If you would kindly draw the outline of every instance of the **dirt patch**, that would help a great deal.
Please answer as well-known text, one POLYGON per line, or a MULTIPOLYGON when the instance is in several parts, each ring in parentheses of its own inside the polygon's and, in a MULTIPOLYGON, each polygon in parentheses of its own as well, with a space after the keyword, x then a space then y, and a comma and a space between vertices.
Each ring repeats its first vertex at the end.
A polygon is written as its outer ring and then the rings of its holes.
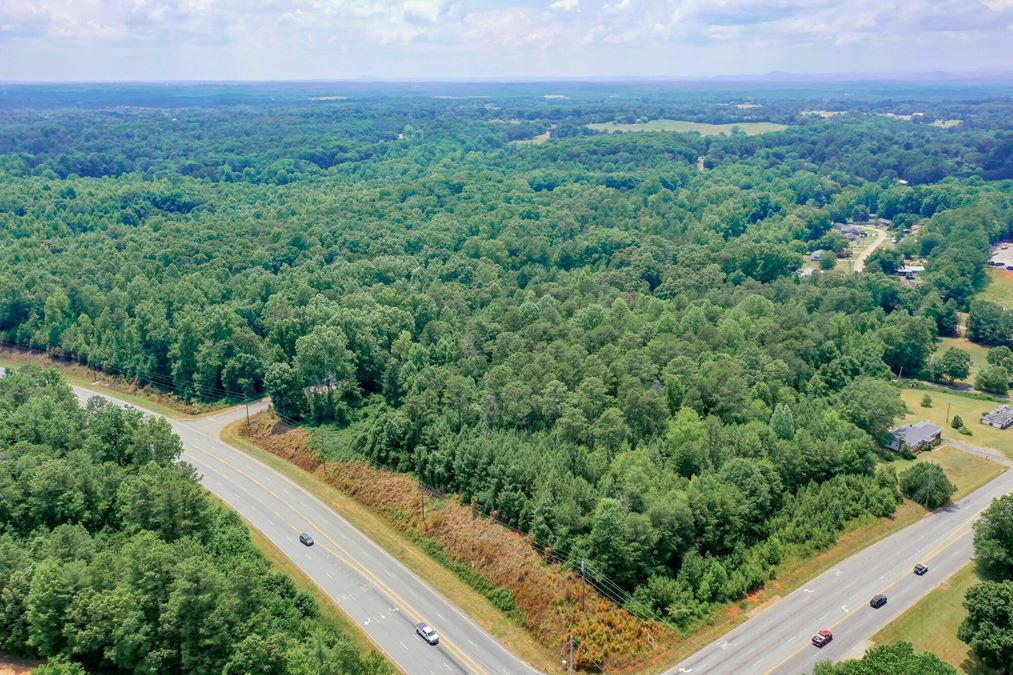
POLYGON ((454 497, 427 496, 424 522, 422 516, 422 494, 416 481, 407 475, 376 468, 362 461, 322 462, 309 447, 309 435, 305 430, 280 423, 269 411, 255 415, 249 428, 240 428, 242 434, 260 447, 316 475, 380 515, 411 538, 422 537, 437 544, 447 556, 458 563, 462 562, 494 588, 508 589, 523 617, 524 628, 540 643, 562 655, 570 633, 581 646, 575 655, 580 669, 637 672, 655 669, 670 661, 679 638, 674 631, 659 624, 637 618, 590 587, 576 575, 551 562, 531 545, 527 537, 504 527, 454 497))
POLYGON ((0 654, 0 675, 26 675, 43 663, 37 660, 23 659, 0 654))
POLYGON ((768 607, 781 599, 781 595, 774 595, 774 596, 765 601, 751 608, 747 613, 747 617, 751 618, 764 610, 768 607))

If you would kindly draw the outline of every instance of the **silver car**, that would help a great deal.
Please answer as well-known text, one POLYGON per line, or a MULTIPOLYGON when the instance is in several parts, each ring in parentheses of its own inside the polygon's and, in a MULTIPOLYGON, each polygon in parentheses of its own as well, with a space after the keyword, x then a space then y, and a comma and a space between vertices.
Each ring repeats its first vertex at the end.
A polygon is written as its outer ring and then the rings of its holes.
POLYGON ((416 626, 416 633, 431 645, 436 645, 439 641, 439 637, 435 630, 425 623, 418 623, 416 626))

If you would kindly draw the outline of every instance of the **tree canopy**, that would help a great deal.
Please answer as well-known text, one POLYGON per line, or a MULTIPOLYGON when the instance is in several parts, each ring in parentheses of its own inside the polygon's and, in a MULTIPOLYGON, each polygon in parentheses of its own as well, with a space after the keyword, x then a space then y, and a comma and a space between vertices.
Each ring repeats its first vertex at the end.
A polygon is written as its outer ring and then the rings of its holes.
POLYGON ((38 672, 56 673, 101 672, 258 673, 388 673, 390 669, 378 655, 362 656, 352 640, 321 622, 315 601, 281 573, 273 570, 251 543, 249 533, 237 516, 212 502, 197 483, 192 466, 174 463, 182 448, 166 423, 93 398, 84 409, 57 373, 26 366, 0 379, 0 651, 50 660, 38 672))

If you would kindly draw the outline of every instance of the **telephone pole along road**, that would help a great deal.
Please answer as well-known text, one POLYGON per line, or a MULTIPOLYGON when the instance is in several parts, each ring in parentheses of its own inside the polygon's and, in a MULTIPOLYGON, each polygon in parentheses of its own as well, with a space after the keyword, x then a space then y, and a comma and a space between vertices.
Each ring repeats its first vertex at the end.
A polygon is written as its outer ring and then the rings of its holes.
MULTIPOLYGON (((447 600, 318 499, 275 470, 220 440, 220 432, 227 424, 245 417, 245 408, 239 407, 213 416, 183 420, 164 418, 183 442, 182 460, 196 466, 203 485, 261 532, 358 625, 397 668, 409 674, 496 673, 535 673, 539 672, 518 659, 447 600), (441 635, 439 645, 431 646, 415 634, 415 623, 427 622, 441 635), (312 547, 303 546, 298 538, 301 532, 308 532, 316 542, 312 547)), ((96 395, 123 407, 127 404, 104 392, 73 386, 75 393, 83 403, 96 395)), ((266 409, 266 402, 251 405, 251 412, 266 409)))
MULTIPOLYGON (((776 673, 793 674, 810 673, 817 662, 860 657, 866 642, 876 633, 969 562, 973 556, 972 525, 982 510, 989 506, 994 498, 1013 492, 1013 470, 1007 470, 958 502, 938 510, 847 559, 777 602, 665 673, 669 675, 684 673, 723 675, 727 674, 776 673), (833 642, 822 648, 813 647, 809 639, 818 631, 825 629, 833 631, 833 642), (888 597, 888 604, 878 609, 870 607, 870 598, 881 593, 888 597), (915 576, 912 570, 916 563, 924 563, 930 569, 925 576, 915 576)), ((995 454, 990 458, 1009 467, 1013 462, 995 454)))

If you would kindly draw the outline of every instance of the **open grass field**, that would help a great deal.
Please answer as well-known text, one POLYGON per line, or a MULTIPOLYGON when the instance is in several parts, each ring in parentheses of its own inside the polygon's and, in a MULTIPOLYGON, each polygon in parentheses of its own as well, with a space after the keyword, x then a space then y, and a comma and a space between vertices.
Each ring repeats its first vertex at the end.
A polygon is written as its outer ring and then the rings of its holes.
POLYGON ((956 501, 964 497, 1003 472, 1004 467, 977 455, 944 444, 929 452, 920 452, 914 460, 899 458, 886 463, 894 467, 899 474, 917 463, 932 462, 940 465, 957 490, 952 499, 956 501))
POLYGON ((539 145, 545 143, 550 139, 551 133, 550 131, 546 131, 529 139, 510 141, 510 145, 539 145))
POLYGON ((939 346, 935 352, 935 356, 940 356, 949 348, 958 348, 968 352, 971 358, 971 371, 966 381, 972 383, 977 372, 986 365, 986 360, 989 348, 972 342, 966 338, 962 337, 941 337, 939 346))
POLYGON ((779 131, 786 129, 786 125, 764 122, 753 122, 730 124, 714 124, 662 119, 648 121, 643 124, 627 124, 612 122, 587 124, 588 128, 609 132, 697 132, 704 136, 723 135, 730 135, 735 128, 748 135, 754 135, 779 131))
POLYGON ((987 286, 975 297, 1013 309, 1013 271, 989 268, 986 271, 988 278, 987 286))
POLYGON ((934 590, 871 638, 877 644, 884 644, 896 641, 906 641, 911 643, 916 651, 932 653, 950 664, 960 672, 970 675, 989 675, 993 672, 979 663, 970 656, 968 646, 956 637, 957 628, 966 615, 962 603, 967 590, 980 580, 971 562, 963 568, 940 587, 934 590))
POLYGON ((929 390, 905 388, 901 390, 901 396, 910 412, 900 423, 908 423, 924 420, 937 424, 943 428, 943 439, 953 439, 975 445, 995 449, 1005 454, 1008 458, 1013 459, 1013 429, 1001 430, 980 424, 981 414, 990 410, 999 404, 990 401, 980 400, 941 390, 929 390), (960 415, 966 425, 972 432, 971 436, 963 436, 950 426, 946 418, 948 405, 950 418, 954 415, 960 415), (926 393, 932 398, 933 404, 931 408, 921 408, 920 403, 926 393))

